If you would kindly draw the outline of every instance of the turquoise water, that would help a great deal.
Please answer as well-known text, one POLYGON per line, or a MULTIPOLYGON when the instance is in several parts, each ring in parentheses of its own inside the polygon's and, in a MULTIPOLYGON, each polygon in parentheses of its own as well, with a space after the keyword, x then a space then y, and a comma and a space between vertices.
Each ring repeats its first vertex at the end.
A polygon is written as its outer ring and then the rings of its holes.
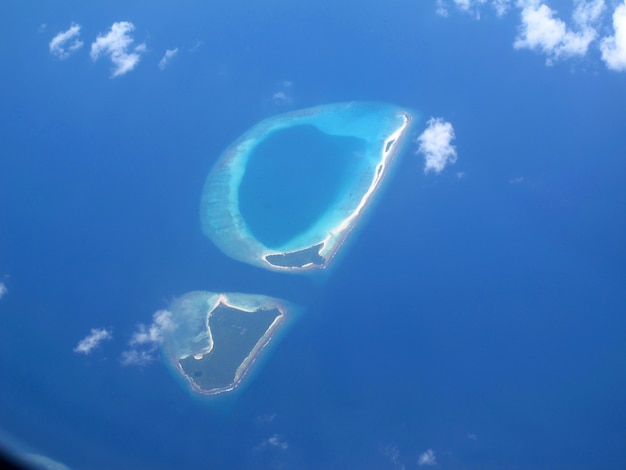
POLYGON ((204 232, 225 254, 235 259, 272 270, 305 270, 325 267, 346 238, 378 191, 383 179, 403 148, 402 143, 416 119, 404 109, 384 103, 360 102, 347 102, 324 105, 275 116, 262 121, 242 135, 224 151, 208 175, 202 194, 200 216, 204 232), (288 255, 287 259, 274 257, 288 255))
POLYGON ((365 149, 365 141, 356 137, 344 136, 331 136, 310 125, 301 125, 275 131, 256 146, 249 156, 244 177, 239 188, 239 209, 252 235, 267 247, 278 249, 299 234, 306 231, 316 222, 341 194, 346 182, 351 182, 349 175, 354 174, 365 149))

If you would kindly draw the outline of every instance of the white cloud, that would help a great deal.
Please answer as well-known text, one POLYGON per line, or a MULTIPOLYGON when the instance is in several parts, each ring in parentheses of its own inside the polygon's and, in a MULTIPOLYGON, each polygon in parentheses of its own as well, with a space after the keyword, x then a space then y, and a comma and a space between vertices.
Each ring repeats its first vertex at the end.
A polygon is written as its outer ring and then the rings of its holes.
POLYGON ((458 9, 463 10, 461 11, 467 12, 471 11, 473 8, 477 8, 478 7, 486 2, 486 0, 454 0, 454 2, 458 9))
MULTIPOLYGON (((477 20, 480 19, 480 7, 488 1, 486 0, 452 0, 457 9, 464 13, 468 13, 475 16, 477 20)), ((438 9, 435 12, 439 15, 444 17, 448 16, 448 7, 445 0, 437 0, 436 4, 438 9)))
POLYGON ((93 328, 95 329, 91 329, 90 334, 80 341, 77 346, 73 350, 74 352, 81 353, 87 355, 91 353, 102 341, 112 339, 112 335, 111 331, 104 329, 97 329, 93 328))
POLYGON ((122 365, 127 366, 131 365, 140 366, 146 365, 154 360, 153 351, 139 351, 135 349, 131 349, 123 352, 122 351, 121 360, 122 365))
POLYGON ((571 0, 574 6, 570 21, 565 21, 558 16, 557 11, 549 6, 549 0, 435 0, 436 14, 447 18, 450 4, 458 11, 472 15, 479 19, 481 11, 486 6, 493 8, 498 16, 502 16, 513 8, 520 12, 520 24, 513 45, 516 50, 526 49, 538 52, 547 56, 546 64, 551 65, 562 59, 586 57, 593 45, 599 48, 603 60, 607 68, 617 71, 626 71, 626 0, 611 0, 610 5, 617 5, 612 16, 613 35, 606 35, 599 41, 600 32, 611 28, 606 19, 607 5, 606 0, 571 0))
POLYGON ((617 6, 612 16, 613 27, 615 35, 603 38, 600 47, 602 54, 602 58, 609 69, 617 71, 626 71, 626 0, 622 4, 617 6))
POLYGON ((287 79, 284 79, 276 84, 273 89, 265 100, 272 106, 278 109, 290 106, 295 103, 295 91, 293 82, 287 79))
POLYGON ((428 466, 432 466, 436 465, 436 457, 434 452, 432 449, 428 449, 418 457, 418 465, 421 466, 427 465, 428 466))
POLYGON ((493 0, 492 3, 493 8, 495 9, 498 16, 502 16, 506 13, 507 13, 510 7, 511 1, 512 0, 493 0))
POLYGON ((137 331, 133 333, 129 342, 130 349, 123 352, 121 359, 122 365, 144 365, 150 362, 154 359, 153 354, 164 339, 164 333, 175 329, 176 325, 172 320, 172 313, 166 310, 159 310, 153 314, 153 322, 147 326, 143 324, 138 325, 137 331))
POLYGON ((78 39, 80 32, 81 26, 77 24, 72 24, 68 30, 60 32, 49 42, 49 49, 51 54, 61 59, 66 59, 74 52, 81 48, 83 46, 83 42, 78 39))
POLYGON ((283 450, 287 450, 289 446, 287 441, 284 438, 284 437, 278 434, 275 434, 265 439, 258 445, 254 446, 254 450, 260 450, 266 448, 274 448, 283 450))
POLYGON ((168 49, 166 50, 164 55, 161 60, 160 60, 158 65, 161 70, 164 70, 173 57, 178 53, 178 48, 173 48, 175 49, 168 49))
POLYGON ((284 92, 282 91, 278 91, 280 92, 275 92, 272 96, 272 101, 277 104, 290 104, 291 102, 291 98, 284 92))
POLYGON ((572 15, 574 22, 581 27, 587 27, 598 23, 598 22, 604 13, 606 9, 604 0, 575 0, 575 9, 572 15))
POLYGON ((4 283, 2 282, 0 282, 0 299, 2 299, 2 297, 8 293, 8 289, 4 283))
POLYGON ((274 435, 267 439, 266 441, 267 445, 269 445, 273 447, 277 447, 284 450, 288 448, 288 444, 287 441, 285 441, 283 437, 277 434, 274 434, 274 435))
MULTIPOLYGON (((547 65, 562 57, 584 56, 587 52, 590 43, 596 39, 597 35, 596 31, 589 23, 594 20, 595 6, 587 7, 588 4, 583 2, 578 5, 575 16, 579 27, 579 31, 573 31, 561 20, 555 17, 556 12, 547 5, 537 0, 520 0, 519 5, 522 9, 521 14, 521 24, 519 33, 514 43, 514 49, 522 49, 539 50, 548 56, 547 65)), ((597 1, 592 1, 591 4, 597 4, 597 1)))
POLYGON ((400 470, 405 470, 405 466, 402 462, 400 458, 400 453, 399 448, 395 445, 387 445, 383 450, 383 454, 388 457, 390 461, 393 465, 395 469, 400 470))
POLYGON ((448 15, 448 11, 446 5, 443 0, 436 0, 436 11, 435 9, 436 14, 443 17, 447 17, 448 15))
POLYGON ((427 173, 433 171, 440 174, 447 165, 456 163, 457 157, 457 153, 455 147, 450 143, 455 137, 455 133, 452 124, 440 118, 431 117, 427 123, 427 129, 418 137, 417 141, 419 144, 418 153, 424 155, 425 161, 424 172, 427 173))
POLYGON ((138 327, 138 331, 133 334, 129 344, 132 346, 150 344, 154 344, 158 345, 162 343, 163 339, 163 333, 172 330, 175 326, 171 319, 172 313, 166 310, 159 310, 153 314, 153 322, 147 327, 141 323, 138 327))
MULTIPOLYGON (((474 15, 476 19, 480 19, 481 6, 488 4, 495 10, 498 16, 502 16, 509 10, 512 0, 451 0, 454 4, 457 10, 459 10, 464 13, 474 15)), ((436 0, 436 14, 444 17, 448 17, 448 8, 446 0, 436 0)))
POLYGON ((131 22, 124 21, 113 23, 110 31, 105 35, 98 35, 95 41, 91 45, 91 50, 90 54, 93 61, 98 60, 101 55, 108 55, 114 66, 112 73, 112 77, 117 77, 126 74, 135 68, 140 60, 140 54, 146 51, 145 43, 140 44, 131 49, 134 40, 130 34, 135 28, 131 22))

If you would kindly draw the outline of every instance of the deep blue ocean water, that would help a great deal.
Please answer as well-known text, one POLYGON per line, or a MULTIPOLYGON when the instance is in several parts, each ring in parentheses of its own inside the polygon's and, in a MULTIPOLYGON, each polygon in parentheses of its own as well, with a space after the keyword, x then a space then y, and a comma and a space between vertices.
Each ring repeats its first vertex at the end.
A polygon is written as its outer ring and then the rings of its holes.
MULTIPOLYGON (((626 467, 626 192, 626 74, 605 69, 597 52, 547 67, 543 55, 512 49, 520 13, 497 17, 487 8, 480 20, 452 11, 447 19, 435 15, 435 1, 274 2, 187 3, 110 1, 97 6, 74 2, 58 5, 9 1, 0 6, 3 69, 0 90, 0 280, 8 291, 0 300, 0 436, 6 449, 45 455, 75 469, 262 468, 418 468, 420 455, 431 448, 441 469, 620 469, 626 467), (213 163, 229 144, 258 121, 283 111, 348 100, 382 101, 417 110, 425 117, 442 116, 455 126, 458 162, 438 175, 425 173, 416 145, 410 146, 384 191, 329 273, 309 277, 269 273, 226 258, 201 234, 198 210, 202 186, 213 163), (304 311, 238 393, 211 401, 194 396, 160 359, 142 367, 122 366, 119 359, 134 331, 177 296, 193 290, 258 292, 302 304, 304 311), (109 59, 90 60, 89 45, 117 21, 132 21, 135 43, 147 43, 136 69, 112 80, 109 59), (48 42, 75 22, 85 45, 64 61, 49 54, 48 42), (114 337, 86 356, 72 351, 91 328, 109 328, 114 337), (180 49, 164 71, 156 66, 168 47, 180 49)), ((554 1, 565 15, 572 4, 554 1)))

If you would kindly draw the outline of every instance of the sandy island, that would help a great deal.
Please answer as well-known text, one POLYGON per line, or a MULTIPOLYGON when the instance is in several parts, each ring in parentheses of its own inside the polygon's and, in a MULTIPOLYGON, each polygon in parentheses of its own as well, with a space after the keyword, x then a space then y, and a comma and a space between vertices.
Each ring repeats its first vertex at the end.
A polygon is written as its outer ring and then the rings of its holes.
POLYGON ((284 271, 303 271, 327 268, 330 263, 352 229, 381 182, 401 140, 404 132, 410 124, 412 117, 408 112, 400 112, 403 121, 402 125, 385 140, 381 155, 381 159, 375 170, 374 176, 370 185, 353 212, 337 226, 329 230, 328 234, 322 241, 308 247, 291 252, 278 253, 274 251, 268 251, 261 256, 262 259, 270 269, 284 271), (270 258, 277 256, 295 255, 314 248, 320 246, 316 253, 323 262, 308 262, 298 266, 284 266, 271 262, 270 258))
MULTIPOLYGON (((271 341, 275 333, 285 320, 287 316, 287 309, 277 301, 271 308, 278 310, 279 314, 270 325, 235 371, 232 383, 224 387, 209 389, 205 389, 199 386, 187 373, 179 362, 187 357, 180 357, 176 363, 176 368, 187 380, 190 384, 193 390, 201 394, 211 396, 231 391, 238 387, 246 376, 263 350, 271 341)), ((221 294, 207 313, 206 322, 205 322, 210 343, 206 350, 193 356, 195 360, 201 360, 208 354, 210 354, 214 347, 214 342, 210 324, 210 319, 213 313, 221 306, 252 314, 260 310, 265 310, 262 306, 256 309, 249 309, 230 302, 225 294, 221 294)))

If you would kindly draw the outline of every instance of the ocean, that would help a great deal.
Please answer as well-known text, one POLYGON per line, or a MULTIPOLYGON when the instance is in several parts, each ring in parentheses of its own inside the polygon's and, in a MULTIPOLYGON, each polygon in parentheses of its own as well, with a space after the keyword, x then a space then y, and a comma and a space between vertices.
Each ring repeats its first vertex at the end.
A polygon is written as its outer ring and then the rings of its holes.
MULTIPOLYGON (((620 25, 611 19, 620 2, 606 2, 595 40, 584 55, 513 45, 522 33, 523 7, 513 4, 499 17, 492 2, 475 2, 464 12, 453 2, 419 1, 233 2, 107 2, 99 5, 4 2, 0 7, 4 66, 0 91, 0 399, 0 442, 5 452, 25 458, 36 468, 55 468, 52 463, 34 464, 33 453, 74 469, 202 468, 221 469, 407 469, 432 466, 448 469, 622 469, 626 463, 626 223, 625 218, 626 74, 608 68, 599 45, 620 25), (333 266, 321 274, 293 275, 268 271, 227 258, 201 231, 199 209, 204 180, 220 155, 232 142, 262 119, 307 107, 354 100, 383 102, 418 111, 421 117, 410 142, 371 210, 347 241, 333 266), (302 305, 302 311, 235 392, 211 399, 199 395, 168 365, 154 342, 140 345, 152 361, 123 365, 135 334, 176 298, 193 290, 261 293, 302 305), (426 171, 418 140, 433 116, 453 124, 456 161, 449 160, 442 171, 426 171), (94 328, 110 335, 86 354, 75 349, 94 328), (70 31, 74 24, 81 26, 58 50, 49 45, 59 32, 70 31)), ((576 5, 570 1, 544 2, 574 34, 582 30, 571 17, 576 5)))

